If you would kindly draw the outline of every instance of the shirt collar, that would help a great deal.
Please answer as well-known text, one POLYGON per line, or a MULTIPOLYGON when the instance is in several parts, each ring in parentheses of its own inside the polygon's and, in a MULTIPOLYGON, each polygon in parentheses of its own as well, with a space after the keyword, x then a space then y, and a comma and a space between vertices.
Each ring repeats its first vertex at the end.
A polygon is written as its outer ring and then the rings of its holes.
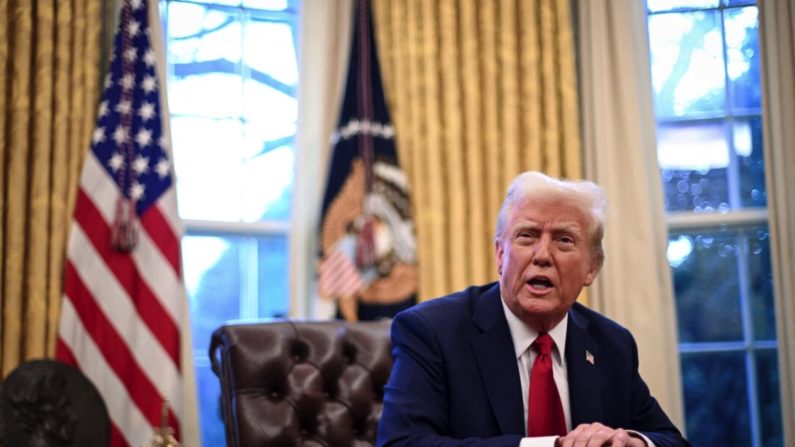
MULTIPOLYGON (((501 301, 504 313, 508 324, 512 339, 516 357, 517 359, 526 352, 532 343, 538 336, 538 332, 528 326, 517 317, 507 306, 501 296, 501 301)), ((561 363, 565 349, 565 345, 569 316, 567 312, 565 317, 554 327, 548 333, 553 339, 557 347, 561 363)))

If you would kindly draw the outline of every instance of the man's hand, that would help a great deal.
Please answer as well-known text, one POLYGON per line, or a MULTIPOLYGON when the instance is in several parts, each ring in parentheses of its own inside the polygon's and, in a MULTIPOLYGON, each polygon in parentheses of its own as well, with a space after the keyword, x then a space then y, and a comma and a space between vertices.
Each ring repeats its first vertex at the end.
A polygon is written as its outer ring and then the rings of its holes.
POLYGON ((605 446, 618 447, 646 447, 646 443, 642 439, 631 436, 628 432, 623 429, 613 429, 599 423, 581 424, 565 436, 557 439, 555 445, 557 447, 601 447, 605 446))

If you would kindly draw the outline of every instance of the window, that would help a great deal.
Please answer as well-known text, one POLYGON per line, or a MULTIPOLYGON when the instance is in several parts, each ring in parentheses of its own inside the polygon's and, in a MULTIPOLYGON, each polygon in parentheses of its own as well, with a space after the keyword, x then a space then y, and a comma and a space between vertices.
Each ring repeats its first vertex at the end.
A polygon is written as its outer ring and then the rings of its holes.
POLYGON ((654 90, 658 159, 662 175, 669 232, 668 259, 673 273, 687 433, 692 445, 781 446, 783 441, 771 258, 769 239, 762 131, 758 9, 754 0, 647 0, 652 82, 654 90))
POLYGON ((286 315, 288 311, 288 239, 290 223, 297 110, 296 92, 298 83, 297 56, 298 0, 160 0, 167 51, 168 93, 180 215, 186 224, 186 234, 182 241, 184 274, 190 305, 203 443, 208 446, 224 445, 224 437, 219 405, 220 390, 217 379, 210 369, 207 351, 212 331, 228 321, 286 315))

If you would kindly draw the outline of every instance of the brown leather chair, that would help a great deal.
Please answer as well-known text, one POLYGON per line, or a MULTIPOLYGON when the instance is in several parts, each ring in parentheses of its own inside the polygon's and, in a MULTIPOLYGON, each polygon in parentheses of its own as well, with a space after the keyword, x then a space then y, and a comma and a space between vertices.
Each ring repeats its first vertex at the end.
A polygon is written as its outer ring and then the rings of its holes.
POLYGON ((241 447, 256 446, 374 446, 377 425, 382 411, 383 389, 392 368, 389 333, 390 321, 366 322, 277 320, 272 322, 228 325, 220 327, 213 334, 209 351, 213 370, 221 382, 222 407, 227 446, 241 447))

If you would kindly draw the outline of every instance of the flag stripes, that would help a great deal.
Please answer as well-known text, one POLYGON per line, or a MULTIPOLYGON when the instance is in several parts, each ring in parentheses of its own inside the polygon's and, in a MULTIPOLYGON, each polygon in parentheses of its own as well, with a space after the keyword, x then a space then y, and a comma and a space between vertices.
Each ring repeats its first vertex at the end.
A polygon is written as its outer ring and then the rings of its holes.
MULTIPOLYGON (((90 244, 93 249, 91 255, 101 258, 102 262, 91 259, 83 260, 77 264, 90 265, 94 269, 108 270, 106 274, 115 278, 123 290, 119 295, 125 295, 125 299, 131 300, 132 307, 125 312, 137 312, 142 320, 155 336, 171 358, 175 365, 179 365, 179 330, 172 318, 162 305, 158 298, 150 289, 147 282, 143 281, 131 257, 114 252, 107 242, 111 236, 110 226, 102 221, 88 196, 81 190, 78 195, 76 206, 76 221, 72 231, 77 233, 76 244, 90 244)), ((118 299, 116 305, 128 307, 123 300, 118 299)), ((95 274, 90 269, 86 268, 88 274, 95 274)), ((88 252, 87 246, 83 249, 88 252)))
MULTIPOLYGON (((149 225, 141 225, 145 231, 139 233, 140 244, 131 255, 141 276, 145 278, 155 295, 172 320, 179 321, 183 311, 183 302, 172 297, 184 294, 179 268, 174 269, 174 262, 179 265, 179 251, 174 254, 163 253, 163 249, 179 249, 179 241, 177 228, 181 227, 177 216, 166 212, 166 206, 153 206, 139 219, 149 225), (167 223, 168 227, 164 227, 149 231, 155 220, 167 223), (175 258, 175 261, 164 262, 163 259, 175 258), (152 213, 157 213, 157 218, 148 217, 152 213), (161 249, 156 250, 155 246, 161 249)), ((84 165, 85 174, 81 180, 79 193, 90 192, 91 203, 99 214, 91 214, 95 218, 101 215, 103 220, 95 222, 102 225, 110 232, 110 226, 113 222, 116 202, 118 195, 114 193, 114 184, 104 171, 97 160, 90 154, 84 165)), ((169 200, 174 201, 174 208, 177 208, 172 194, 164 194, 164 201, 169 200)), ((91 225, 96 224, 90 220, 91 225)))
POLYGON ((333 250, 319 266, 319 281, 320 292, 323 296, 348 297, 354 297, 363 286, 363 282, 361 276, 352 261, 345 255, 338 250, 333 250))
POLYGON ((138 447, 145 442, 152 431, 152 427, 136 405, 131 405, 132 399, 124 386, 105 361, 104 356, 86 331, 69 300, 64 299, 61 310, 61 330, 58 348, 58 359, 65 361, 70 358, 74 361, 70 363, 81 369, 84 374, 91 380, 103 397, 112 421, 121 434, 125 444, 111 444, 115 447, 119 445, 138 447), (74 352, 81 353, 80 357, 86 359, 82 362, 74 352))
POLYGON ((179 255, 180 251, 179 238, 175 235, 165 217, 159 211, 159 207, 153 207, 151 210, 142 216, 140 222, 146 233, 151 236, 152 241, 164 258, 170 265, 177 277, 181 271, 179 255))
MULTIPOLYGON (((161 406, 160 395, 153 383, 163 379, 162 377, 152 377, 151 371, 143 369, 138 365, 146 365, 150 363, 168 361, 168 359, 158 359, 158 349, 152 349, 149 356, 145 350, 148 344, 142 342, 143 337, 139 336, 132 347, 127 345, 115 328, 122 325, 111 323, 88 288, 81 280, 72 263, 67 264, 65 293, 77 313, 84 315, 96 315, 97 317, 84 321, 84 327, 100 350, 106 353, 105 359, 114 372, 122 381, 138 407, 146 410, 153 427, 160 423, 158 416, 161 406)), ((126 332, 133 332, 137 326, 128 318, 126 332)), ((173 372, 169 374, 165 374, 166 378, 175 376, 173 372)), ((167 397, 172 400, 178 396, 172 395, 167 397)), ((107 300, 97 300, 103 302, 107 300)))

